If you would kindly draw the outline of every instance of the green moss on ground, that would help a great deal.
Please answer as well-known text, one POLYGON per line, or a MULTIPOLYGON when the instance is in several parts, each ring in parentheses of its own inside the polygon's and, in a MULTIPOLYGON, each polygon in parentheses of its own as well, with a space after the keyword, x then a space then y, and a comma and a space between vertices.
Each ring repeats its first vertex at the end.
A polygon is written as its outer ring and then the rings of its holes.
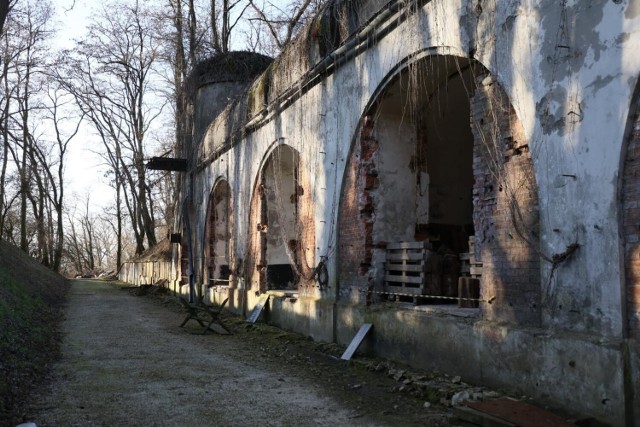
POLYGON ((69 284, 63 277, 42 266, 15 247, 0 241, 0 425, 16 425, 23 421, 20 406, 26 399, 31 390, 42 381, 50 365, 58 358, 60 338, 59 326, 62 319, 62 310, 69 284))

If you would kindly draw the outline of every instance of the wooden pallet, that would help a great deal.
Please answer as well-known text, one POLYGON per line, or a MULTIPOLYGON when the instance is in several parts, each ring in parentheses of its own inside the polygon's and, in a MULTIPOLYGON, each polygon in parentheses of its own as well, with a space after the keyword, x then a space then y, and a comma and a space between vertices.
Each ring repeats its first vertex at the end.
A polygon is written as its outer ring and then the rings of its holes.
MULTIPOLYGON (((405 296, 432 295, 439 295, 441 291, 440 274, 440 264, 439 255, 431 251, 429 242, 400 242, 387 244, 384 281, 386 291, 390 293, 404 294, 405 296)), ((413 301, 416 305, 418 298, 414 297, 413 301)))
POLYGON ((462 253, 459 255, 461 263, 461 274, 464 276, 470 276, 475 278, 479 278, 482 274, 482 262, 477 261, 475 255, 475 237, 471 236, 469 239, 469 253, 462 253))
POLYGON ((469 237, 469 253, 462 253, 459 255, 461 263, 461 276, 458 280, 458 296, 461 298, 458 302, 458 306, 464 308, 478 308, 478 301, 469 300, 464 298, 479 299, 480 279, 482 275, 482 263, 476 260, 475 253, 475 236, 469 237))

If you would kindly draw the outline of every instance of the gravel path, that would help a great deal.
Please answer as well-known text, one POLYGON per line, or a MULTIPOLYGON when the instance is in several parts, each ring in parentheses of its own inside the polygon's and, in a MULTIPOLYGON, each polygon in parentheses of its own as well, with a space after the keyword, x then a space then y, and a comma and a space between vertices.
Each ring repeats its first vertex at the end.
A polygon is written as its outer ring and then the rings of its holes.
POLYGON ((299 377, 282 365, 262 363, 247 346, 232 337, 214 334, 196 335, 178 327, 183 316, 145 298, 138 298, 102 281, 73 281, 63 331, 62 359, 55 364, 49 384, 39 391, 29 409, 30 418, 39 426, 167 426, 240 425, 245 426, 390 425, 394 423, 368 416, 323 392, 323 387, 306 378, 299 377))

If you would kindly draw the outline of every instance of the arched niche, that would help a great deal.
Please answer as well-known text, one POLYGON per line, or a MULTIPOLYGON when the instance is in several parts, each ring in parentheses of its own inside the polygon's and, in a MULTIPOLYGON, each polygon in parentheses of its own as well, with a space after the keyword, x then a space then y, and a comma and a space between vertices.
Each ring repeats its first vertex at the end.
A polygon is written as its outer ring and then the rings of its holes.
POLYGON ((251 277, 251 286, 262 292, 270 290, 298 291, 312 285, 315 257, 315 225, 313 221, 313 203, 307 174, 296 150, 286 144, 277 144, 265 159, 256 182, 251 204, 250 216, 248 253, 246 257, 245 274, 251 277))
POLYGON ((207 210, 204 239, 204 275, 206 286, 224 285, 233 286, 233 238, 233 217, 231 188, 226 180, 219 180, 210 193, 207 210))
POLYGON ((540 320, 540 290, 537 189, 531 153, 521 125, 504 91, 484 66, 470 59, 451 55, 432 55, 408 59, 386 78, 364 112, 355 134, 342 188, 339 215, 339 236, 338 277, 340 298, 369 303, 388 299, 419 304, 458 304, 460 277, 467 277, 463 296, 477 298, 484 318, 523 324, 538 324, 540 320), (386 246, 396 242, 426 242, 428 262, 422 273, 422 284, 402 283, 402 289, 386 280, 390 274, 399 274, 385 270, 386 246))

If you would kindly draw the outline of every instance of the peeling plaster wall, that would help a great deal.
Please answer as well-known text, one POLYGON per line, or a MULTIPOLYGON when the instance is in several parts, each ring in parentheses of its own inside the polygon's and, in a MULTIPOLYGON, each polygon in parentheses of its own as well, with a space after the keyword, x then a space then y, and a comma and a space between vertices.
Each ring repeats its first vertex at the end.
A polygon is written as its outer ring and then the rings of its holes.
POLYGON ((217 82, 204 85, 196 91, 196 98, 194 112, 193 140, 197 145, 201 141, 211 121, 218 115, 226 105, 236 94, 240 93, 248 85, 243 82, 217 82))
POLYGON ((543 285, 546 278, 551 303, 543 307, 543 322, 550 327, 617 336, 622 336, 621 285, 622 275, 618 237, 617 192, 620 154, 629 102, 638 71, 638 59, 627 54, 637 48, 638 37, 623 36, 631 24, 626 16, 630 6, 628 2, 599 1, 558 3, 538 2, 526 8, 526 3, 498 10, 497 16, 491 16, 486 8, 480 18, 480 28, 494 28, 499 48, 492 52, 478 51, 479 55, 501 82, 523 123, 532 151, 540 194, 541 230, 541 251, 549 257, 563 253, 570 244, 579 243, 580 249, 556 271, 550 280, 551 264, 543 264, 543 285))
MULTIPOLYGON (((221 177, 228 180, 232 190, 235 258, 245 260, 252 231, 248 226, 248 211, 257 177, 273 145, 284 143, 296 149, 305 168, 314 206, 315 266, 326 255, 330 279, 327 288, 308 288, 307 297, 330 303, 338 298, 337 311, 325 310, 331 318, 298 326, 296 321, 281 321, 283 325, 320 337, 332 337, 344 344, 362 319, 375 319, 375 352, 401 360, 439 360, 434 366, 453 371, 460 366, 446 362, 453 351, 465 351, 482 369, 482 376, 470 376, 483 381, 491 377, 497 385, 520 386, 538 397, 546 393, 571 407, 619 425, 623 423, 625 399, 640 395, 637 372, 624 371, 622 345, 625 334, 625 287, 619 201, 620 169, 630 105, 640 67, 640 0, 592 1, 487 1, 435 0, 424 2, 417 12, 402 16, 399 25, 366 46, 357 56, 347 58, 315 84, 295 85, 311 67, 320 63, 318 42, 308 39, 308 62, 298 61, 294 71, 272 69, 280 77, 263 99, 270 108, 252 110, 239 102, 209 127, 194 174, 193 204, 194 254, 203 254, 203 234, 207 202, 213 183, 221 177), (541 260, 540 289, 548 298, 541 308, 541 330, 510 325, 506 344, 493 347, 486 334, 502 334, 502 328, 494 323, 474 320, 462 324, 437 320, 443 333, 435 350, 413 340, 392 335, 409 324, 425 335, 434 319, 425 314, 401 313, 391 307, 382 320, 367 311, 361 298, 344 298, 337 278, 339 203, 344 179, 351 179, 346 167, 364 115, 391 77, 399 72, 404 61, 438 53, 477 59, 503 88, 519 120, 532 157, 539 194, 540 220, 540 253, 548 258, 561 257, 572 243, 579 248, 558 265, 541 260), (603 362, 579 375, 564 366, 568 351, 603 362), (459 333, 466 337, 462 348, 445 337, 459 333), (503 366, 499 360, 517 355, 519 363, 503 366), (574 379, 561 383, 551 374, 557 371, 574 379), (630 380, 622 380, 623 373, 633 376, 630 380), (528 368, 524 381, 519 373, 528 368), (251 127, 241 127, 251 120, 251 127)), ((314 318, 313 309, 292 310, 307 320, 314 318)), ((399 15, 393 13, 379 24, 381 31, 399 15)), ((244 303, 249 311, 257 297, 249 292, 244 303)), ((637 351, 633 351, 628 366, 638 367, 637 351)), ((274 312, 273 321, 286 318, 274 312)), ((628 417, 640 416, 626 411, 628 417)))
POLYGON ((394 117, 381 113, 380 119, 376 123, 378 146, 376 168, 380 181, 377 185, 376 221, 372 231, 375 237, 375 242, 386 242, 412 240, 415 230, 415 205, 411 196, 416 193, 416 183, 415 176, 410 167, 411 157, 414 153, 415 138, 415 127, 403 121, 402 117, 394 117))

